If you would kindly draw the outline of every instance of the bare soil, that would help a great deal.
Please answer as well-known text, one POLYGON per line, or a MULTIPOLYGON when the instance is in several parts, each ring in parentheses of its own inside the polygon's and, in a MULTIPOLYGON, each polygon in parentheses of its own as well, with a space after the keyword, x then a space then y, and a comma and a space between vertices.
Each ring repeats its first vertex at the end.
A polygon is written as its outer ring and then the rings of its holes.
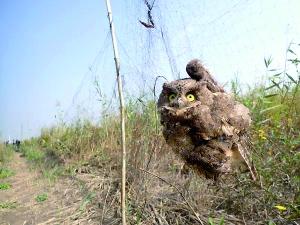
POLYGON ((15 173, 15 175, 0 181, 2 183, 9 183, 11 188, 4 190, 0 190, 0 203, 8 203, 9 207, 0 207, 0 225, 38 225, 55 224, 82 224, 86 225, 93 224, 99 224, 93 217, 95 211, 88 207, 89 202, 87 198, 88 194, 84 188, 84 184, 77 179, 69 177, 60 178, 54 183, 50 183, 48 179, 43 178, 41 174, 35 170, 30 168, 29 163, 16 152, 9 166, 15 173), (47 195, 47 199, 43 201, 39 202, 36 199, 37 196, 44 193, 47 195))

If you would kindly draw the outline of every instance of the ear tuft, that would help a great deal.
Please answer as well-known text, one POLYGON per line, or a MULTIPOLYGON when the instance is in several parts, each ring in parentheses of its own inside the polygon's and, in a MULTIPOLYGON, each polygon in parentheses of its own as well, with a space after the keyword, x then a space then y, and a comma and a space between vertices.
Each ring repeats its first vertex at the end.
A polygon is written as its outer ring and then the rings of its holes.
POLYGON ((199 59, 193 59, 188 63, 186 67, 186 71, 191 78, 198 81, 202 79, 206 76, 207 71, 204 67, 199 59))

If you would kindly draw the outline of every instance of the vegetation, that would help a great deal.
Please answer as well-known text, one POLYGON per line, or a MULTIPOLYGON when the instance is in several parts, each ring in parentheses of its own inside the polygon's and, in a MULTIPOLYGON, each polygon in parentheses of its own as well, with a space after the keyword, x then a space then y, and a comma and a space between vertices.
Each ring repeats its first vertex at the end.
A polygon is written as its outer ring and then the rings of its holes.
POLYGON ((0 167, 0 179, 3 179, 11 176, 15 174, 14 173, 13 171, 9 169, 4 167, 0 167))
POLYGON ((0 144, 0 179, 4 179, 9 177, 13 175, 14 175, 14 173, 11 169, 7 168, 7 162, 9 162, 12 157, 13 151, 11 147, 12 146, 8 147, 3 144, 0 144))
MULTIPOLYGON (((210 218, 208 220, 208 224, 211 225, 216 225, 213 220, 214 219, 210 218)), ((221 219, 218 225, 223 225, 224 223, 224 219, 221 219)))
MULTIPOLYGON (((127 203, 128 220, 130 224, 244 224, 286 224, 300 219, 300 87, 300 74, 298 69, 299 59, 290 47, 287 52, 289 68, 281 71, 272 69, 272 58, 264 59, 268 76, 268 84, 252 88, 245 93, 236 82, 232 82, 232 91, 237 99, 241 101, 251 109, 253 120, 252 132, 253 142, 253 159, 257 168, 260 178, 257 183, 253 182, 247 174, 227 178, 217 186, 208 181, 198 177, 191 172, 187 174, 182 174, 180 169, 181 163, 171 151, 165 143, 160 132, 156 112, 155 101, 145 96, 136 100, 132 97, 127 98, 126 113, 126 137, 128 150, 127 203)), ((82 205, 83 211, 89 203, 100 208, 100 217, 102 222, 108 221, 118 223, 120 219, 120 206, 119 197, 121 170, 121 155, 119 119, 114 112, 103 112, 103 118, 100 124, 93 124, 89 121, 81 120, 67 125, 63 122, 52 128, 43 129, 40 137, 28 140, 23 144, 22 151, 26 158, 39 168, 45 174, 53 172, 55 176, 70 173, 74 176, 81 174, 92 174, 100 179, 89 179, 89 194, 82 205)))
POLYGON ((0 146, 0 175, 1 173, 1 169, 4 164, 10 160, 12 156, 13 150, 12 146, 5 146, 5 145, 1 143, 0 146))
POLYGON ((39 145, 33 140, 29 141, 25 141, 20 150, 23 156, 32 164, 34 168, 39 169, 45 178, 48 178, 50 182, 54 182, 59 176, 64 175, 67 170, 67 166, 66 168, 62 167, 62 164, 61 160, 59 160, 57 156, 55 156, 51 150, 46 150, 42 151, 39 145))
POLYGON ((48 197, 47 193, 44 193, 37 195, 35 199, 37 203, 38 202, 43 202, 47 200, 48 198, 48 197))
POLYGON ((8 183, 0 183, 0 190, 6 190, 10 188, 12 186, 8 183))
POLYGON ((13 209, 17 207, 17 202, 12 202, 8 201, 6 202, 0 202, 0 209, 13 209))
POLYGON ((80 206, 80 211, 82 211, 86 210, 87 205, 91 203, 93 199, 96 195, 95 193, 88 193, 83 200, 80 206))

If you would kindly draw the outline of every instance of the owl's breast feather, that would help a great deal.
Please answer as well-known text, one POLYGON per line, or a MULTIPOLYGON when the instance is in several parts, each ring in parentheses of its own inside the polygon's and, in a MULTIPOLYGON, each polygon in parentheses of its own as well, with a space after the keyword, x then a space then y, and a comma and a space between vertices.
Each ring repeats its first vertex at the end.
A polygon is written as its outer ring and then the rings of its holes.
POLYGON ((183 149, 191 149, 195 146, 194 145, 191 138, 188 134, 190 130, 190 128, 183 126, 179 123, 166 123, 165 125, 164 123, 163 134, 165 139, 168 145, 177 153, 181 151, 183 149))

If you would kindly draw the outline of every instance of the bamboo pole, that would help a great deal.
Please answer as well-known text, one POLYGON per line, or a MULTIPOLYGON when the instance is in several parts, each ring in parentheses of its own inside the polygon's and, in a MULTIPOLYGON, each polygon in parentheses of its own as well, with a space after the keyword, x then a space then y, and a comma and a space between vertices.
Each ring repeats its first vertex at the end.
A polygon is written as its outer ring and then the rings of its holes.
POLYGON ((122 80, 120 74, 120 69, 119 56, 116 39, 115 38, 115 33, 114 26, 112 18, 112 12, 111 7, 110 0, 106 0, 106 4, 111 34, 113 48, 117 79, 120 107, 120 114, 121 130, 122 158, 122 178, 121 193, 121 197, 122 219, 122 225, 126 225, 126 189, 125 191, 126 183, 126 149, 125 128, 125 111, 123 95, 122 86, 122 80))

